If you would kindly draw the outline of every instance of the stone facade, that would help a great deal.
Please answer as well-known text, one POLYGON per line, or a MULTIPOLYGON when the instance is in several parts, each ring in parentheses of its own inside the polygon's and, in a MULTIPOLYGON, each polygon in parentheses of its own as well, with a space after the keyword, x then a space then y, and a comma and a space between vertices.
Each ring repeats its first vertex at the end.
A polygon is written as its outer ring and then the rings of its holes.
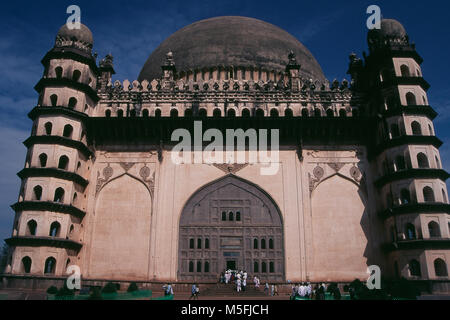
MULTIPOLYGON (((449 206, 445 181, 449 176, 442 168, 438 149, 442 143, 435 135, 432 119, 437 115, 428 104, 426 81, 422 78, 421 59, 399 23, 384 22, 383 28, 368 33, 370 53, 364 61, 351 54, 349 73, 353 80, 329 83, 322 75, 315 79, 305 78, 302 67, 310 74, 321 74, 316 62, 303 66, 298 63, 314 59, 304 47, 299 45, 288 54, 293 40, 280 33, 281 48, 286 49, 285 70, 272 70, 260 65, 200 66, 196 69, 177 70, 177 53, 167 53, 160 79, 146 79, 143 71, 139 81, 112 81, 114 59, 109 55, 97 65, 91 51, 93 45, 92 36, 86 27, 70 37, 63 27, 52 50, 44 57, 45 74, 35 88, 40 94, 38 104, 29 114, 33 122, 32 136, 24 143, 29 149, 24 170, 18 174, 23 180, 18 202, 12 206, 16 213, 11 239, 6 239, 12 250, 5 274, 17 283, 33 277, 45 280, 63 278, 69 265, 79 265, 85 281, 196 282, 216 282, 224 268, 241 268, 270 282, 303 281, 326 281, 347 282, 367 278, 367 266, 379 264, 384 276, 436 282, 441 291, 448 290, 448 266, 450 261, 449 206), (279 169, 275 175, 260 175, 264 163, 173 163, 171 133, 178 128, 184 128, 193 133, 193 121, 202 121, 205 128, 280 129, 279 169)), ((193 150, 188 157, 197 157, 193 150)))

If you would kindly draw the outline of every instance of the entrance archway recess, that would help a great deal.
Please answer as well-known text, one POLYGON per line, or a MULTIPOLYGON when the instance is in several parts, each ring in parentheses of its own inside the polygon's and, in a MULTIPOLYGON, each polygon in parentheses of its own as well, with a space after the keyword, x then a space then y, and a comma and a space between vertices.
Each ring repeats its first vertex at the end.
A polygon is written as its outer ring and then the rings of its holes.
POLYGON ((188 200, 181 214, 179 228, 178 277, 179 281, 217 282, 221 273, 228 267, 235 265, 236 269, 248 271, 249 279, 257 274, 262 280, 277 281, 284 281, 285 276, 283 238, 283 223, 279 208, 268 194, 257 186, 233 175, 228 175, 201 188, 188 200))

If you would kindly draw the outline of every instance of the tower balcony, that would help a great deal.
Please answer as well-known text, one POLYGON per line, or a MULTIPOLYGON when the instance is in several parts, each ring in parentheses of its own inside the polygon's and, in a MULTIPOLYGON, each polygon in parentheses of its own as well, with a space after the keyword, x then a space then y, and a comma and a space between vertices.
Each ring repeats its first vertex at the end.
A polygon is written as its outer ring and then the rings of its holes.
POLYGON ((399 116, 404 114, 407 115, 417 115, 422 116, 420 115, 427 116, 430 120, 434 120, 437 117, 438 113, 429 105, 399 105, 390 108, 382 113, 386 117, 399 116))
POLYGON ((443 143, 440 139, 433 135, 432 136, 414 135, 403 135, 387 140, 375 146, 369 156, 370 160, 372 160, 386 150, 389 149, 404 145, 429 145, 434 146, 437 150, 441 147, 443 143))
POLYGON ((450 214, 450 204, 438 202, 426 202, 420 203, 414 202, 416 203, 412 203, 397 205, 392 207, 385 210, 379 211, 378 214, 381 218, 386 219, 392 216, 411 214, 430 213, 445 213, 450 214))
POLYGON ((415 85, 419 86, 425 91, 426 91, 430 88, 430 84, 421 76, 408 76, 410 77, 402 76, 392 76, 382 82, 382 88, 385 89, 393 86, 404 85, 415 85))
POLYGON ((52 237, 23 236, 17 236, 4 240, 8 245, 14 247, 18 246, 35 247, 52 247, 61 248, 79 251, 82 247, 82 243, 74 241, 69 239, 52 237))
POLYGON ((36 85, 34 89, 39 93, 46 87, 65 87, 84 92, 88 96, 96 103, 101 99, 97 94, 97 91, 90 86, 84 83, 67 78, 42 78, 36 85))
POLYGON ((403 240, 398 240, 394 242, 385 243, 382 246, 383 251, 390 252, 400 250, 415 250, 419 249, 423 250, 450 249, 450 238, 427 238, 423 239, 403 240))
POLYGON ((442 169, 424 168, 411 168, 409 169, 396 171, 394 172, 390 172, 381 177, 375 181, 375 185, 378 189, 382 187, 389 183, 400 180, 413 179, 439 179, 445 182, 450 176, 446 171, 442 169))
POLYGON ((27 211, 48 211, 72 215, 80 219, 83 219, 86 213, 80 209, 72 205, 69 205, 56 202, 48 201, 22 201, 14 204, 10 207, 16 212, 27 211))
POLYGON ((24 141, 24 145, 29 148, 36 144, 53 145, 60 145, 76 149, 80 151, 86 158, 92 157, 94 154, 83 142, 60 136, 53 136, 41 135, 37 136, 32 136, 28 138, 28 139, 24 141))
POLYGON ((62 169, 56 168, 41 168, 33 167, 31 168, 25 168, 17 174, 21 179, 32 177, 49 177, 62 179, 71 181, 85 188, 88 184, 88 180, 85 179, 77 173, 68 171, 62 169))

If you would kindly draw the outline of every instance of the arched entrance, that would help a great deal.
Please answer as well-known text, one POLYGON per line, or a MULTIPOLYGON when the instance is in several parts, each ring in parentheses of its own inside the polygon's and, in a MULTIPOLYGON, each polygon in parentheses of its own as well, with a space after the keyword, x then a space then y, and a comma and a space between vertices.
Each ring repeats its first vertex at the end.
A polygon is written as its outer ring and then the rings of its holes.
POLYGON ((212 183, 207 185, 195 193, 187 202, 180 217, 179 235, 178 281, 217 281, 221 272, 228 268, 233 269, 246 270, 250 276, 257 275, 263 280, 278 281, 284 281, 284 260, 282 219, 279 209, 270 196, 255 185, 233 175, 229 175, 212 183))

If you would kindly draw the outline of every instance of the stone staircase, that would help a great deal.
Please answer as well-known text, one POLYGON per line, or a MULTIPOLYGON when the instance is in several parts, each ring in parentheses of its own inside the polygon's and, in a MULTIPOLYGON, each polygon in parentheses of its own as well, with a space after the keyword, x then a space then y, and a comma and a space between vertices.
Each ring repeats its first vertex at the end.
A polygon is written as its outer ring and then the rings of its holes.
POLYGON ((235 284, 217 284, 210 287, 202 291, 200 291, 200 295, 204 297, 212 296, 217 297, 239 296, 246 297, 261 297, 265 296, 263 285, 258 289, 255 288, 254 285, 249 285, 246 287, 246 291, 237 292, 235 284))

